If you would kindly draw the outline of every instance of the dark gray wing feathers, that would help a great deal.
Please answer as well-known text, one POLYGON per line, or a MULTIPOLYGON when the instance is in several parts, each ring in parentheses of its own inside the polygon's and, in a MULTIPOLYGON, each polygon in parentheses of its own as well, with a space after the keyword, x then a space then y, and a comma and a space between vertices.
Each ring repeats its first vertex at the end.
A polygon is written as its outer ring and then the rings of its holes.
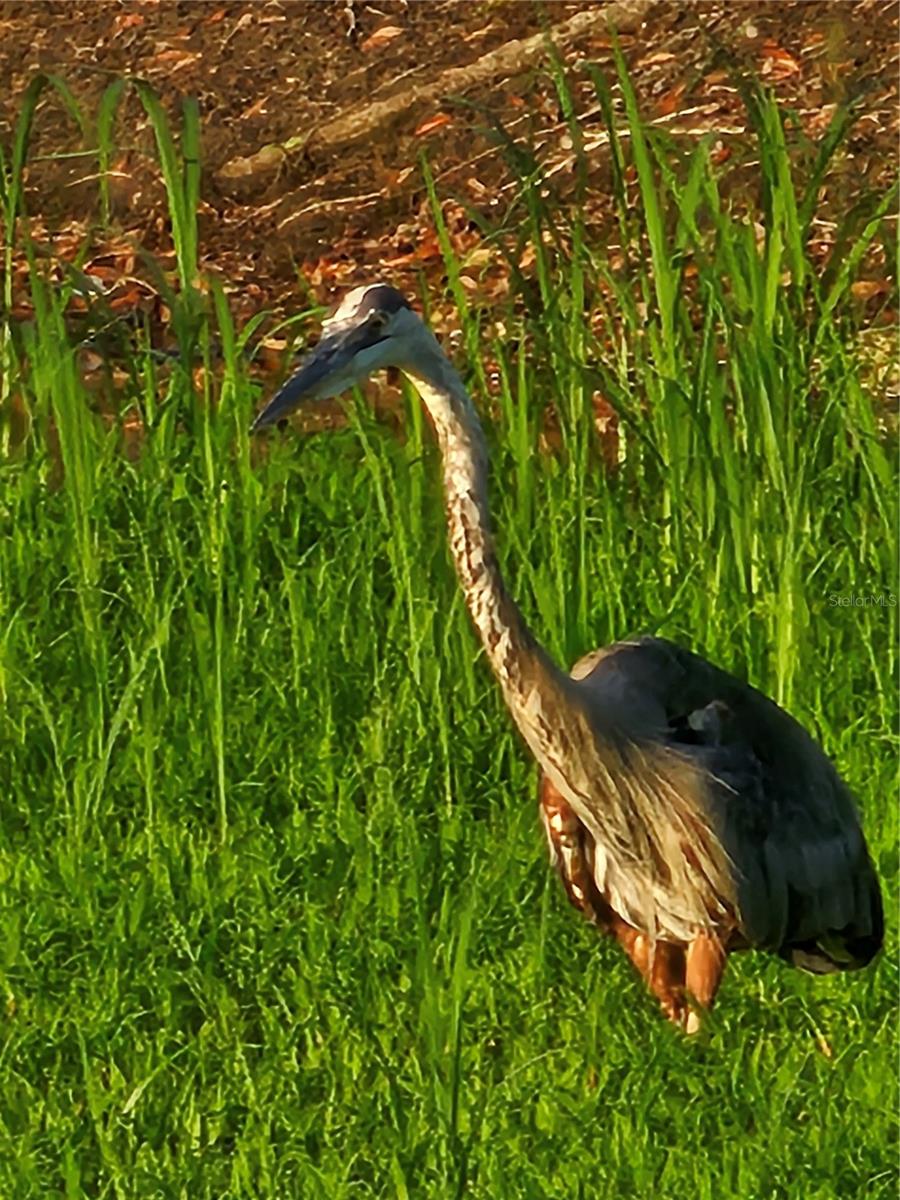
POLYGON ((853 797, 820 747, 792 717, 761 693, 694 654, 659 638, 643 638, 613 646, 584 659, 573 669, 601 722, 611 721, 650 744, 667 744, 703 767, 706 795, 700 800, 737 873, 735 884, 741 933, 749 944, 773 949, 806 970, 824 971, 864 965, 879 948, 883 926, 880 891, 862 833, 853 797))

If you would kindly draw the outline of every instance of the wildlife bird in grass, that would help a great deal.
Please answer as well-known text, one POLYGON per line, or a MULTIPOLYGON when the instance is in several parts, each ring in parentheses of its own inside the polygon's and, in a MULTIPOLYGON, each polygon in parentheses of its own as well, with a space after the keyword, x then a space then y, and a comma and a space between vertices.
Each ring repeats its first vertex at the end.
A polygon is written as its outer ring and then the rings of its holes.
POLYGON ((541 647, 506 588, 498 566, 488 504, 486 445, 473 402, 437 340, 397 290, 380 283, 350 291, 325 324, 321 341, 255 420, 254 431, 276 424, 303 402, 335 397, 384 367, 398 368, 411 379, 432 419, 441 452, 450 548, 468 608, 510 713, 540 767, 540 809, 553 861, 572 904, 600 929, 617 939, 673 1023, 692 1033, 717 993, 728 953, 749 947, 773 952, 795 966, 818 974, 864 967, 882 946, 883 920, 880 891, 850 793, 825 754, 798 723, 764 695, 688 650, 656 637, 644 637, 588 653, 566 676, 541 647))

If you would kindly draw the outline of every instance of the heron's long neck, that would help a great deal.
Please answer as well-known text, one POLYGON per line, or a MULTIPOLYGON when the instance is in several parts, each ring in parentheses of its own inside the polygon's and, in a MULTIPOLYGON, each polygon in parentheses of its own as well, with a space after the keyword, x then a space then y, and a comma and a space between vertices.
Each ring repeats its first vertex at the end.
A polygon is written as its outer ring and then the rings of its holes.
POLYGON ((544 725, 542 710, 554 702, 568 681, 533 637, 520 611, 505 587, 497 561, 488 505, 487 474, 487 450, 480 422, 464 385, 448 360, 438 351, 425 371, 407 370, 434 422, 442 456, 450 548, 469 611, 511 712, 534 753, 539 753, 535 724, 544 725))
POLYGON ((654 937, 658 929, 678 929, 679 936, 692 937, 697 927, 709 923, 709 895, 731 897, 732 878, 711 829, 703 844, 693 840, 692 862, 682 853, 672 854, 671 846, 684 845, 685 831, 704 830, 708 811, 694 802, 706 786, 706 776, 686 760, 655 749, 644 738, 636 739, 613 705, 596 696, 586 699, 585 690, 561 672, 537 643, 502 581, 496 558, 487 499, 487 452, 480 423, 462 382, 435 342, 433 354, 421 356, 417 368, 406 368, 433 419, 442 452, 450 546, 469 609, 513 719, 543 770, 593 836, 595 879, 619 914, 654 937), (724 892, 698 890, 697 876, 706 881, 723 881, 724 892), (659 896, 676 896, 676 901, 660 904, 659 896))

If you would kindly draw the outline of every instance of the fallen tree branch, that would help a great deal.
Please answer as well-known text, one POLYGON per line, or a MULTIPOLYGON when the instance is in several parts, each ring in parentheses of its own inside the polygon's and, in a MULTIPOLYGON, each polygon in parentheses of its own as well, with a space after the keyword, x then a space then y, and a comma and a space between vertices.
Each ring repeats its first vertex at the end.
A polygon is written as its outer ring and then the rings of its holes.
MULTIPOLYGON (((336 148, 371 138, 376 130, 407 114, 414 105, 432 103, 449 94, 463 93, 496 77, 516 74, 537 62, 546 51, 547 34, 541 33, 511 41, 466 66, 447 69, 435 79, 414 86, 384 100, 359 104, 335 119, 324 123, 313 132, 307 143, 308 148, 336 148)), ((638 28, 653 0, 616 0, 602 7, 592 7, 576 14, 552 28, 549 35, 554 44, 561 47, 591 33, 610 27, 625 32, 638 28)))

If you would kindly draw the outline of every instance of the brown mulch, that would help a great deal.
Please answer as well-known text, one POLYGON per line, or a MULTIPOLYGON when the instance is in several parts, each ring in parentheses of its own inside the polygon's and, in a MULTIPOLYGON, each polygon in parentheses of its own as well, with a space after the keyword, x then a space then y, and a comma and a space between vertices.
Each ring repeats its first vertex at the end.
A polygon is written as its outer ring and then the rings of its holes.
MULTIPOLYGON (((202 123, 201 269, 224 281, 239 325, 263 307, 287 314, 340 286, 381 275, 406 288, 441 279, 442 265, 419 162, 427 154, 457 247, 469 263, 467 287, 503 288, 474 217, 493 224, 513 219, 517 180, 498 143, 496 123, 541 163, 561 201, 574 197, 576 175, 568 126, 544 59, 506 54, 503 73, 480 78, 477 66, 510 46, 586 14, 596 14, 562 51, 590 165, 587 218, 597 238, 614 236, 605 135, 586 62, 615 77, 604 4, 385 0, 377 4, 304 0, 209 3, 101 0, 0 3, 0 141, 8 155, 24 89, 37 71, 64 78, 89 123, 82 133, 52 88, 43 93, 33 127, 25 196, 33 233, 48 253, 71 261, 86 238, 92 247, 84 268, 106 287, 119 286, 123 309, 153 289, 139 257, 146 250, 170 273, 173 266, 165 197, 150 125, 135 93, 127 92, 119 113, 111 188, 113 227, 99 230, 95 119, 101 94, 121 74, 139 76, 153 84, 176 126, 183 96, 198 97, 202 123), (444 77, 455 86, 447 95, 435 87, 444 77)), ((821 227, 823 254, 827 255, 830 225, 865 189, 883 189, 896 171, 898 6, 880 0, 668 3, 632 0, 638 18, 623 23, 621 42, 645 117, 689 147, 708 130, 718 135, 715 153, 726 175, 752 177, 752 142, 735 78, 757 76, 792 110, 811 145, 824 131, 836 105, 855 97, 863 114, 825 182, 821 227)), ((26 268, 18 262, 15 291, 19 315, 28 315, 26 268)), ((883 287, 874 263, 873 296, 883 287)))

